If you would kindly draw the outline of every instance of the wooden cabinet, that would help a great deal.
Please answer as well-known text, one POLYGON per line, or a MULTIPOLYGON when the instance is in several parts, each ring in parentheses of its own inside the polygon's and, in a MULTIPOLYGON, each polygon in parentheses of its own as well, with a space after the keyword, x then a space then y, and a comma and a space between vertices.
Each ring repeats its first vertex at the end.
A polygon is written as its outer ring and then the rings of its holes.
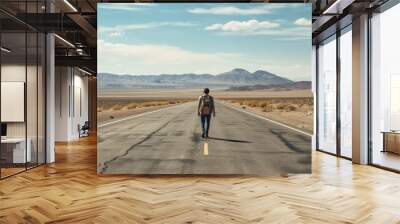
POLYGON ((390 152, 398 154, 400 154, 400 132, 382 132, 383 134, 383 152, 390 152))

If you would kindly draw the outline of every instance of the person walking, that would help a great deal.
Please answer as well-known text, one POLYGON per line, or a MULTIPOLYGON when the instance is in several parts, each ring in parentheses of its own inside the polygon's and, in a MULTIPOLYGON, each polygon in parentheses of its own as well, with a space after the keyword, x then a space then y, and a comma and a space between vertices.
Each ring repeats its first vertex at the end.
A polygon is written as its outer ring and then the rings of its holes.
POLYGON ((199 97, 198 108, 198 117, 199 115, 201 119, 202 133, 202 138, 208 138, 209 131, 211 119, 211 115, 216 116, 214 101, 213 97, 208 93, 210 92, 209 88, 205 88, 203 93, 204 94, 199 97))

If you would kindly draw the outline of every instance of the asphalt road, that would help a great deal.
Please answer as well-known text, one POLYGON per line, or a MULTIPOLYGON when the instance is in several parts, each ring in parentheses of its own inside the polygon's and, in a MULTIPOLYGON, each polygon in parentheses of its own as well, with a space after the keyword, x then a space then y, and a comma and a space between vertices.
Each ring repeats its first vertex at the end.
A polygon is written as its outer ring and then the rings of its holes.
POLYGON ((217 102, 216 107, 217 116, 211 119, 210 139, 201 139, 200 119, 197 115, 197 107, 195 102, 191 102, 130 118, 99 126, 98 131, 98 172, 104 174, 241 174, 264 175, 279 175, 289 173, 311 173, 311 137, 291 129, 252 115, 217 102))

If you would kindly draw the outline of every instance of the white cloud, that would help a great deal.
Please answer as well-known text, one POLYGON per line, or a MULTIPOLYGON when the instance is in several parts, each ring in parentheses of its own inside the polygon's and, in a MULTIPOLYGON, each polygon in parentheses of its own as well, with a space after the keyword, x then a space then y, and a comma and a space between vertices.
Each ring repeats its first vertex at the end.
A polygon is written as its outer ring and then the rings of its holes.
POLYGON ((116 32, 121 33, 125 31, 135 30, 140 29, 146 29, 162 27, 166 26, 183 27, 187 27, 196 26, 196 24, 185 22, 161 22, 157 23, 149 23, 135 24, 131 24, 119 25, 110 27, 100 26, 99 28, 99 32, 116 32))
POLYGON ((294 21, 295 26, 296 25, 303 26, 310 26, 311 24, 311 20, 309 20, 305 18, 300 18, 294 21))
POLYGON ((246 31, 252 31, 270 29, 279 27, 280 25, 279 23, 267 21, 249 20, 247 21, 230 21, 224 24, 214 24, 209 26, 204 29, 209 30, 218 30, 231 32, 246 31))
POLYGON ((222 32, 218 34, 223 35, 231 35, 250 36, 260 36, 258 35, 265 36, 272 36, 283 37, 291 39, 311 39, 311 29, 308 27, 286 27, 284 28, 273 29, 267 30, 261 30, 242 32, 222 32))
POLYGON ((271 12, 270 9, 264 7, 256 8, 241 8, 230 6, 226 6, 228 7, 222 7, 202 8, 196 8, 188 10, 188 12, 195 14, 204 14, 223 15, 255 15, 266 14, 271 12))
POLYGON ((205 30, 219 30, 223 28, 223 24, 213 24, 205 28, 205 30))
POLYGON ((144 8, 140 6, 152 6, 157 5, 154 3, 99 3, 98 6, 99 9, 115 10, 130 11, 139 11, 143 9, 144 8))
POLYGON ((163 74, 168 73, 172 74, 192 72, 210 73, 213 74, 232 69, 232 64, 237 63, 239 67, 246 60, 239 54, 219 52, 213 53, 196 52, 178 47, 166 45, 144 44, 128 44, 107 42, 103 40, 98 40, 98 60, 99 72, 110 72, 118 74, 138 74, 145 75, 152 71, 152 74, 163 74))
POLYGON ((233 6, 224 6, 205 8, 199 8, 189 9, 188 11, 189 13, 198 14, 225 15, 257 15, 273 13, 276 9, 288 8, 299 7, 303 7, 304 5, 305 4, 300 4, 292 3, 288 4, 281 3, 277 4, 266 4, 258 5, 258 7, 244 8, 237 7, 233 6))
MULTIPOLYGON (((139 3, 140 2, 137 2, 133 3, 121 3, 124 4, 133 4, 139 6, 155 6, 158 4, 154 3, 147 3, 143 2, 139 3)), ((120 2, 119 4, 121 4, 120 2)))
POLYGON ((225 35, 248 36, 255 36, 259 35, 268 36, 274 36, 278 37, 283 40, 302 40, 311 38, 311 26, 283 26, 277 21, 267 21, 249 20, 247 21, 232 21, 222 24, 213 24, 206 27, 205 30, 213 31, 217 31, 217 35, 225 35))
POLYGON ((114 37, 118 37, 123 35, 125 33, 121 32, 113 32, 109 33, 109 36, 114 37))

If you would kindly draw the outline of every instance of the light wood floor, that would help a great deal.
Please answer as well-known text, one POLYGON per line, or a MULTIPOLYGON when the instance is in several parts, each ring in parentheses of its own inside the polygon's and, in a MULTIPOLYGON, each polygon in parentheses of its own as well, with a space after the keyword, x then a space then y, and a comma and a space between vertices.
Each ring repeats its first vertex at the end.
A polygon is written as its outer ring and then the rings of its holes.
POLYGON ((57 163, 40 167, 7 179, 0 181, 0 223, 166 223, 170 224, 183 223, 314 223, 400 223, 400 175, 372 167, 353 165, 348 161, 318 152, 313 152, 313 174, 284 177, 212 177, 208 176, 170 177, 100 176, 96 175, 96 139, 92 137, 78 142, 57 145, 57 163))

